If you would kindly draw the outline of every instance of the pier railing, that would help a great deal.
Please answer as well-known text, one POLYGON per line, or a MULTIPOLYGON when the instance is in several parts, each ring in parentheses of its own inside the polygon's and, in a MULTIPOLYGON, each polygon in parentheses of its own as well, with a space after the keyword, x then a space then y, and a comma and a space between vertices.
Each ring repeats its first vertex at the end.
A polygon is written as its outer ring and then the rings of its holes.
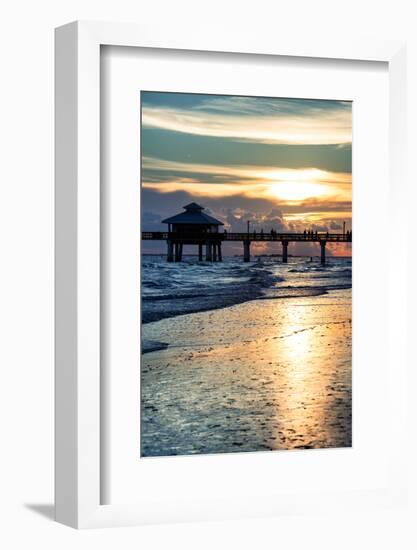
POLYGON ((318 242, 322 241, 331 242, 352 242, 352 233, 335 233, 317 232, 295 233, 245 232, 241 233, 231 232, 207 233, 200 233, 160 232, 152 232, 142 231, 142 240, 167 240, 190 241, 206 240, 227 241, 240 241, 259 242, 263 241, 270 242, 318 242))

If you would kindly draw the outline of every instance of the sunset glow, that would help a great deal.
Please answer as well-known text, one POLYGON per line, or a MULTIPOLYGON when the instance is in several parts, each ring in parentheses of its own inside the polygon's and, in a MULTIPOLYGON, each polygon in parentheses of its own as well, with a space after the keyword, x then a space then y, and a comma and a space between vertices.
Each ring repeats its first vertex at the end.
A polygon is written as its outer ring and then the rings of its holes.
MULTIPOLYGON (((343 101, 303 100, 144 92, 142 96, 142 185, 145 201, 144 222, 149 230, 163 229, 158 219, 180 211, 183 205, 197 198, 212 215, 223 222, 227 231, 243 231, 249 220, 254 229, 285 231, 321 230, 340 231, 344 221, 346 230, 351 228, 352 181, 351 166, 351 142, 352 136, 351 103, 343 101)), ((350 253, 349 247, 335 246, 332 254, 350 253)), ((296 245, 300 251, 310 247, 296 245)))
POLYGON ((278 183, 273 183, 270 188, 270 193, 277 198, 286 202, 298 202, 316 197, 322 197, 331 193, 331 189, 327 186, 315 183, 299 182, 293 182, 289 183, 282 182, 278 183))

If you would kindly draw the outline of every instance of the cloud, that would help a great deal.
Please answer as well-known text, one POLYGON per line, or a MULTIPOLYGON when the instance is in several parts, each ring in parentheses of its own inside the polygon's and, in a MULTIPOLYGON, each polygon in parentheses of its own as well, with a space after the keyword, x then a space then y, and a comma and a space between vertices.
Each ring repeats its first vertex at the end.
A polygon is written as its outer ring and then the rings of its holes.
POLYGON ((245 196, 252 198, 266 198, 291 204, 302 204, 309 200, 318 200, 322 203, 327 201, 340 202, 351 202, 351 174, 321 170, 313 167, 296 169, 262 166, 264 167, 246 165, 234 166, 191 163, 170 161, 145 156, 142 161, 142 184, 145 189, 152 189, 162 194, 180 191, 184 191, 197 197, 212 197, 245 196))
POLYGON ((241 209, 228 209, 227 211, 225 227, 232 232, 246 232, 248 228, 248 220, 250 225, 250 231, 254 231, 258 232, 262 231, 267 232, 274 230, 278 232, 287 232, 291 230, 291 224, 287 224, 282 213, 279 209, 273 209, 267 214, 256 213, 249 211, 244 211, 241 209))
POLYGON ((160 214, 155 213, 151 211, 142 210, 141 219, 142 228, 147 231, 159 231, 165 227, 161 223, 162 218, 160 214))
POLYGON ((329 224, 329 225, 330 230, 338 230, 342 229, 342 225, 332 220, 331 220, 329 224))
POLYGON ((196 175, 205 175, 225 176, 239 180, 250 180, 287 181, 320 181, 323 183, 337 183, 351 185, 351 172, 334 172, 314 167, 290 168, 265 165, 261 166, 241 164, 239 165, 217 164, 208 164, 188 162, 180 162, 161 159, 154 157, 142 156, 142 169, 146 180, 147 174, 154 171, 163 173, 168 171, 170 180, 173 173, 180 173, 196 175))
MULTIPOLYGON (((306 229, 321 232, 331 232, 342 227, 335 222, 325 223, 311 223, 307 224, 302 221, 292 221, 287 219, 281 210, 277 209, 272 209, 268 214, 256 213, 248 210, 236 209, 228 209, 224 218, 219 214, 216 216, 225 223, 226 230, 230 232, 246 232, 248 228, 247 222, 250 221, 250 231, 269 233, 272 230, 283 233, 294 232, 302 232, 306 229)), ((303 242, 305 243, 291 243, 289 249, 289 253, 293 255, 316 256, 320 255, 320 249, 318 243, 303 242)), ((258 254, 272 254, 281 253, 281 248, 279 243, 265 243, 254 244, 253 249, 253 253, 258 254)), ((351 255, 351 248, 344 243, 340 244, 334 244, 328 248, 328 255, 331 256, 337 255, 342 256, 347 255, 351 255)), ((238 249, 235 250, 239 253, 238 249)))
POLYGON ((245 116, 288 116, 293 115, 309 117, 321 114, 325 115, 329 113, 351 113, 351 102, 346 101, 294 98, 254 97, 250 96, 202 95, 200 101, 191 108, 194 110, 208 112, 219 112, 226 116, 234 114, 245 116))
POLYGON ((143 211, 142 214, 142 221, 146 223, 157 223, 160 221, 161 217, 159 214, 153 212, 147 211, 143 211))
POLYGON ((322 145, 342 145, 352 143, 351 103, 347 102, 311 100, 249 98, 218 96, 205 96, 199 104, 190 106, 169 103, 169 94, 167 94, 166 104, 159 104, 144 102, 142 106, 142 125, 146 128, 156 128, 193 135, 217 137, 246 141, 275 144, 322 145))
MULTIPOLYGON (((263 98, 146 92, 142 92, 141 172, 143 217, 141 227, 151 229, 164 229, 161 219, 182 211, 182 206, 194 200, 202 204, 208 213, 224 222, 227 230, 246 231, 248 220, 252 231, 303 231, 307 228, 322 231, 340 231, 344 220, 350 228, 351 220, 352 182, 351 165, 352 119, 350 102, 276 98, 263 98)), ((299 245, 305 253, 316 256, 315 245, 299 245)), ((297 245, 291 246, 292 254, 298 251, 297 245)))
POLYGON ((255 212, 240 208, 234 209, 228 208, 225 215, 213 212, 213 214, 221 219, 225 224, 226 229, 233 232, 247 232, 247 222, 250 221, 250 230, 269 232, 272 230, 279 232, 302 232, 305 230, 324 232, 340 231, 343 226, 333 220, 329 221, 323 219, 318 222, 287 217, 280 209, 276 208, 271 209, 268 213, 255 212))

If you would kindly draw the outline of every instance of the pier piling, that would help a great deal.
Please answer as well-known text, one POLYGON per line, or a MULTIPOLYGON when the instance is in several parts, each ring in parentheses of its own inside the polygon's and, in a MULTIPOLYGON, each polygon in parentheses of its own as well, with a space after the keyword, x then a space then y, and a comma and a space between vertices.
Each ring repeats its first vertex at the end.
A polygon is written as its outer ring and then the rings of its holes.
POLYGON ((282 252, 282 259, 283 263, 287 263, 288 261, 288 241, 284 241, 283 239, 282 244, 283 249, 282 252))
POLYGON ((218 246, 218 261, 222 262, 222 256, 221 243, 220 243, 216 246, 218 246))
POLYGON ((243 240, 244 252, 244 262, 249 262, 250 260, 250 242, 249 240, 245 240, 244 242, 243 240))
POLYGON ((313 234, 309 232, 287 233, 233 233, 225 232, 221 234, 216 231, 198 231, 191 229, 187 231, 155 232, 142 232, 142 240, 166 241, 167 249, 167 254, 166 258, 168 262, 178 262, 182 260, 184 244, 198 246, 198 261, 222 261, 222 242, 241 242, 243 246, 243 262, 251 262, 250 248, 251 242, 280 242, 282 246, 282 263, 288 263, 288 243, 314 242, 320 244, 320 257, 321 265, 326 265, 326 243, 352 243, 352 230, 345 233, 336 233, 322 232, 313 234))
POLYGON ((167 240, 167 261, 169 262, 173 262, 174 258, 173 246, 173 242, 171 240, 167 240))
POLYGON ((326 248, 326 241, 322 240, 321 242, 320 240, 321 254, 321 265, 325 265, 326 261, 325 246, 326 248))
POLYGON ((213 258, 212 258, 215 263, 217 260, 217 246, 216 244, 212 244, 213 254, 213 258))

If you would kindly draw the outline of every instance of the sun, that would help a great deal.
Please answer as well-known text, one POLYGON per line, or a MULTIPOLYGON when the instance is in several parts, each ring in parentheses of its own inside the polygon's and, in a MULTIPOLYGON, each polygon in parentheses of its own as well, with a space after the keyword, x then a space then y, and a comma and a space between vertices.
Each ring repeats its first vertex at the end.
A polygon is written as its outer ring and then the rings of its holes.
POLYGON ((267 194, 272 198, 292 203, 299 203, 308 199, 319 198, 332 195, 332 188, 327 184, 328 174, 321 170, 314 168, 307 168, 305 169, 283 169, 266 171, 263 175, 265 180, 269 180, 267 187, 267 194))
POLYGON ((329 194, 329 189, 327 185, 319 184, 320 183, 292 181, 290 182, 275 182, 270 184, 269 194, 273 197, 282 200, 290 202, 298 202, 313 198, 322 197, 329 194))

